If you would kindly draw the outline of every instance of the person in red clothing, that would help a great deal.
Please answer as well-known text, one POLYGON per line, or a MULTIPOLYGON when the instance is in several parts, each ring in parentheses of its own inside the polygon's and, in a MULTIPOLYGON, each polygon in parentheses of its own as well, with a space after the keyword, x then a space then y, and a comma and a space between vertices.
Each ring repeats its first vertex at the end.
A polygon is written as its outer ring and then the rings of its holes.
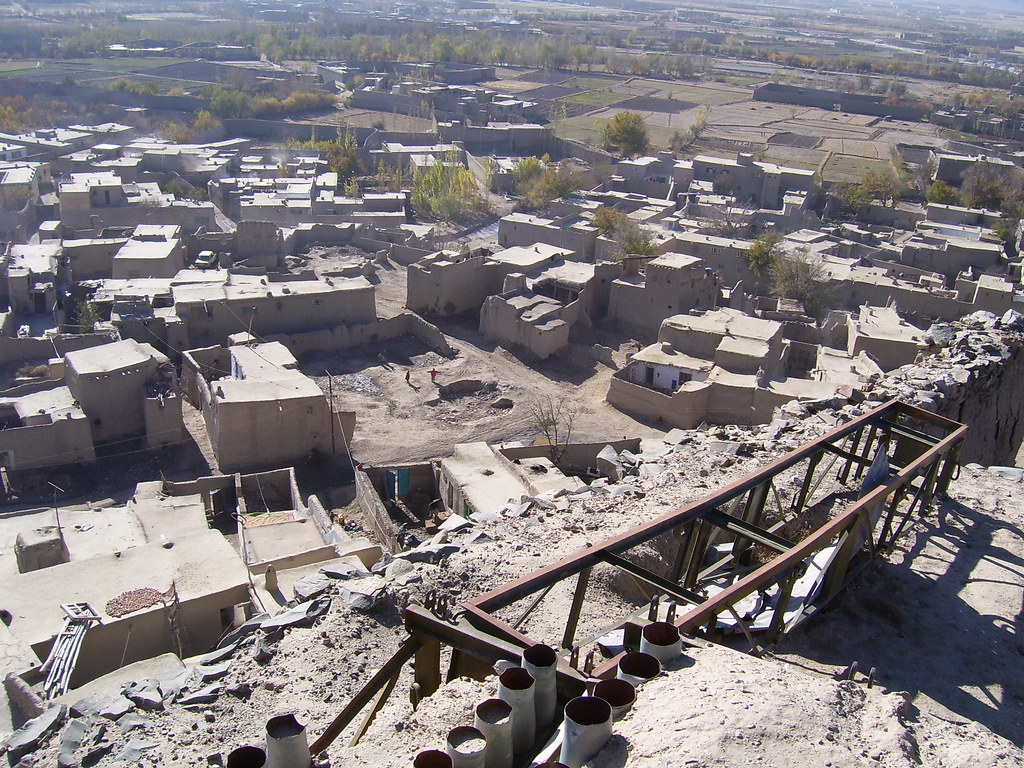
POLYGON ((430 376, 431 374, 431 379, 432 383, 436 383, 436 376, 440 373, 439 371, 435 369, 431 369, 429 372, 430 376))

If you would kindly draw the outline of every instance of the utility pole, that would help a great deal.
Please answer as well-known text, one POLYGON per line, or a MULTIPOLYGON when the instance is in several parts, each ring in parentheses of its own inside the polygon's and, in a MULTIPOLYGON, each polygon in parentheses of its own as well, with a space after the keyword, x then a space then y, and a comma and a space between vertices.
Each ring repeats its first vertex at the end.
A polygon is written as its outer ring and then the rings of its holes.
POLYGON ((57 497, 58 493, 64 493, 64 489, 47 480, 47 484, 53 489, 53 504, 55 513, 57 530, 58 530, 58 535, 63 541, 63 534, 59 514, 59 509, 57 503, 57 497))
POLYGON ((336 455, 335 434, 335 426, 333 392, 333 378, 329 372, 325 370, 325 374, 328 376, 329 390, 329 408, 331 428, 332 450, 332 457, 336 455))

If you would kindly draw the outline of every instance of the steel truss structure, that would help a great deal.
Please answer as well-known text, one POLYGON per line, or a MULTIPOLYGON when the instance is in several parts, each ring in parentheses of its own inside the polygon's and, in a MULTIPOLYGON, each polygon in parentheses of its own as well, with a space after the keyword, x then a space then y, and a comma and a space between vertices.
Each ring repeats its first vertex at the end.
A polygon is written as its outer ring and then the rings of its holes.
POLYGON ((593 664, 593 651, 580 663, 580 652, 612 629, 622 628, 626 650, 636 649, 641 628, 659 613, 659 601, 685 637, 717 640, 726 631, 740 633, 755 654, 833 600, 854 575, 878 555, 890 549, 915 518, 925 514, 933 497, 948 490, 968 427, 895 399, 849 422, 716 492, 460 605, 450 605, 443 595, 432 595, 425 606, 409 605, 403 613, 409 636, 396 655, 368 682, 312 746, 313 754, 323 751, 369 703, 374 702, 352 740, 355 744, 395 686, 407 661, 414 661, 413 700, 432 694, 442 683, 442 648, 450 649, 446 678, 486 676, 498 660, 518 661, 523 649, 537 643, 519 629, 557 585, 571 586, 571 609, 557 620, 564 627, 557 679, 560 699, 580 695, 593 680, 613 675, 618 656, 593 664), (598 567, 615 569, 646 588, 651 601, 583 639, 578 630, 593 570, 598 567), (748 610, 753 595, 768 608, 757 618, 748 610), (651 564, 652 543, 657 542, 658 562, 651 564), (801 532, 798 542, 785 535, 788 529, 801 532), (516 608, 516 618, 498 618, 516 608), (808 531, 806 522, 823 519, 808 531))

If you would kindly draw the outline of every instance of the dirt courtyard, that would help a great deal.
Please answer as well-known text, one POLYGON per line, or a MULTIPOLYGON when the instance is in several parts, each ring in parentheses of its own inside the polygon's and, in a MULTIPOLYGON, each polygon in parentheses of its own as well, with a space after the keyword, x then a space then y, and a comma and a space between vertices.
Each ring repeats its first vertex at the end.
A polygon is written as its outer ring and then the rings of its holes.
MULTIPOLYGON (((595 343, 611 348, 617 366, 625 363, 626 354, 636 349, 636 339, 609 329, 594 328, 586 344, 573 344, 546 361, 530 360, 496 344, 479 332, 475 313, 454 318, 426 318, 439 326, 458 353, 449 359, 433 351, 415 337, 405 337, 330 354, 313 354, 301 360, 301 371, 314 378, 326 394, 333 394, 336 409, 356 411, 356 428, 350 451, 356 461, 376 464, 413 462, 452 454, 456 444, 477 441, 532 441, 538 430, 531 415, 531 405, 539 401, 560 403, 578 412, 570 441, 585 442, 658 435, 661 431, 611 407, 604 399, 614 369, 596 359, 592 349, 595 343), (478 392, 441 398, 440 387, 467 380, 483 384, 478 392), (434 382, 429 371, 438 371, 434 382)), ((379 265, 375 278, 378 316, 389 317, 404 310, 406 290, 406 267, 389 262, 379 265)), ((309 264, 317 272, 331 269, 331 256, 324 253, 309 264)))

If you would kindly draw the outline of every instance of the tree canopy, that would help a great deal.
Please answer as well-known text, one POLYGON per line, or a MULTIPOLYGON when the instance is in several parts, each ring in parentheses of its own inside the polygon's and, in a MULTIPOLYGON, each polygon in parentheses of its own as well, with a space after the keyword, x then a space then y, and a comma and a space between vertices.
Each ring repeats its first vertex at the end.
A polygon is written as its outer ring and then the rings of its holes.
POLYGON ((642 116, 635 112, 624 111, 617 114, 613 117, 605 128, 604 137, 607 143, 616 146, 624 154, 632 156, 646 152, 650 143, 647 128, 642 116))
POLYGON ((779 244, 782 239, 782 235, 774 231, 769 231, 757 238, 746 251, 744 255, 748 267, 753 274, 760 278, 768 276, 779 256, 779 244))

